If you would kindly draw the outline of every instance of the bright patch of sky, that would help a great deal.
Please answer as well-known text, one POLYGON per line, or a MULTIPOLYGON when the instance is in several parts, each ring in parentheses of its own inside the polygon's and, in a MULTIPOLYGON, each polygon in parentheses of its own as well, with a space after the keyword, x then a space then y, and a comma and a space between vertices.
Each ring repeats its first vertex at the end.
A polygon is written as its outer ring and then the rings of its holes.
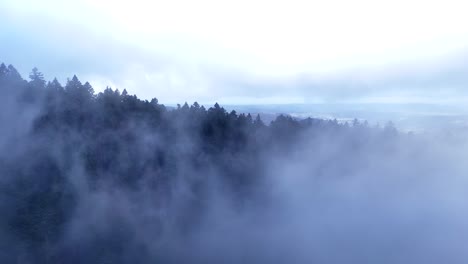
POLYGON ((8 17, 3 27, 19 28, 12 34, 0 34, 2 42, 22 42, 14 38, 32 38, 30 49, 34 51, 42 43, 52 50, 59 49, 62 57, 72 52, 79 55, 66 60, 51 58, 29 62, 20 56, 21 50, 9 51, 8 62, 26 72, 32 65, 47 69, 46 74, 64 78, 78 71, 83 79, 90 78, 97 91, 108 85, 133 92, 143 97, 156 97, 170 102, 193 101, 212 102, 220 99, 230 103, 269 103, 340 101, 370 101, 378 97, 380 102, 400 100, 411 101, 464 101, 468 96, 468 68, 465 62, 468 50, 468 7, 466 1, 396 0, 391 1, 361 0, 350 1, 342 0, 312 1, 290 0, 239 0, 235 1, 207 0, 191 1, 187 0, 155 1, 77 0, 73 1, 47 0, 41 1, 7 0, 0 3, 0 13, 8 17), (73 48, 56 47, 42 35, 51 33, 63 38, 54 45, 64 45, 69 41, 75 41, 73 48), (98 59, 117 65, 108 66, 104 63, 95 63, 98 59))

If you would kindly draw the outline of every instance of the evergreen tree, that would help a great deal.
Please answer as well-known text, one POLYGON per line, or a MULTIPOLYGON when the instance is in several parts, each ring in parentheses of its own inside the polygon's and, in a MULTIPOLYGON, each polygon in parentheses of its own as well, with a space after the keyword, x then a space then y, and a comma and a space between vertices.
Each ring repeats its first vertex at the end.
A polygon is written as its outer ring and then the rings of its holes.
POLYGON ((36 89, 41 89, 45 88, 46 80, 45 82, 44 77, 42 73, 35 67, 34 67, 31 72, 29 76, 30 80, 29 85, 36 89))

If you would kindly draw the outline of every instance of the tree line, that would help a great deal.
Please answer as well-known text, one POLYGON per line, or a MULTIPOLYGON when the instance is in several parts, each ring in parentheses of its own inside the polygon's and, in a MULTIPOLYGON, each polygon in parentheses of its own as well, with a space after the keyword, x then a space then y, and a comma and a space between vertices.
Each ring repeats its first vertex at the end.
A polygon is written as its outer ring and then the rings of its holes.
MULTIPOLYGON (((181 234, 189 232, 201 217, 212 188, 221 188, 239 208, 267 192, 268 186, 263 184, 268 176, 268 169, 262 164, 274 155, 290 155, 308 138, 339 139, 343 149, 351 150, 357 155, 370 145, 380 145, 385 152, 390 148, 387 144, 401 135, 390 125, 383 128, 370 127, 367 123, 356 120, 351 123, 313 118, 297 119, 287 115, 280 115, 268 125, 263 122, 261 116, 228 111, 217 103, 208 108, 196 102, 190 105, 185 103, 176 107, 166 107, 156 99, 144 100, 123 90, 108 88, 97 94, 88 82, 82 83, 75 75, 63 85, 56 79, 47 82, 38 68, 34 68, 26 81, 12 65, 0 64, 0 112, 0 119, 0 172, 1 176, 0 185, 0 249, 0 259, 8 263, 21 263, 21 258, 36 263, 99 263, 103 259, 111 263, 127 263, 118 248, 129 246, 123 238, 129 236, 126 229, 114 225, 108 233, 90 233, 76 243, 67 238, 83 200, 92 193, 111 189, 133 194, 149 193, 152 208, 178 207, 163 217, 158 216, 155 222, 170 218, 181 234)), ((138 257, 149 253, 142 247, 136 247, 133 259, 138 264, 138 257)), ((342 157, 337 162, 348 164, 354 157, 342 157)))

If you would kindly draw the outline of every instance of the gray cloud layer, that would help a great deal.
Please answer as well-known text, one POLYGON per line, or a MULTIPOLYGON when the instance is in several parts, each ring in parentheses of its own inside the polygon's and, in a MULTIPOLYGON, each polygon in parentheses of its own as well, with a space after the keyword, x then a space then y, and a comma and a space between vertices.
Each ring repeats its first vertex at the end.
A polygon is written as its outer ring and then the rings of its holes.
MULTIPOLYGON (((286 103, 293 98, 299 98, 305 102, 316 101, 357 101, 378 98, 382 101, 403 98, 420 101, 440 101, 462 100, 468 97, 468 69, 466 61, 466 52, 456 53, 441 59, 408 64, 379 66, 375 68, 356 69, 324 76, 308 72, 287 77, 268 75, 261 76, 246 69, 231 66, 228 59, 221 65, 200 59, 176 54, 178 49, 181 54, 194 47, 199 48, 196 43, 188 43, 174 42, 175 49, 172 53, 144 50, 136 46, 124 43, 109 35, 93 33, 78 25, 37 16, 25 21, 3 12, 0 22, 4 26, 0 32, 0 49, 4 51, 0 60, 14 65, 25 75, 30 68, 36 66, 46 73, 55 75, 62 81, 74 74, 91 81, 98 91, 108 85, 121 89, 126 88, 132 93, 136 93, 145 98, 157 97, 168 102, 198 101, 207 102, 226 99, 230 102, 241 103, 245 100, 252 102, 270 98, 283 98, 286 103)), ((166 40, 165 45, 171 44, 171 40, 166 40)))

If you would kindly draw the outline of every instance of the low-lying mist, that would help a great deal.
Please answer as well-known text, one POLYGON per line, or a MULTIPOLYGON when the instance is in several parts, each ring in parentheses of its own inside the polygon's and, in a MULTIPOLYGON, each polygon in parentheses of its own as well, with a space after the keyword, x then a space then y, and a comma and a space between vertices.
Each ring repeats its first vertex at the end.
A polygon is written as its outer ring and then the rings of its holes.
POLYGON ((23 80, 14 67, 1 64, 0 69, 0 232, 0 263, 466 263, 468 243, 466 137, 462 135, 431 136, 399 132, 390 124, 380 128, 356 121, 350 124, 312 118, 298 120, 281 115, 267 125, 259 118, 226 110, 217 104, 208 109, 196 103, 170 110, 156 100, 144 101, 123 91, 108 89, 96 95, 88 83, 82 84, 75 75, 64 87, 55 80, 46 83, 36 68, 30 75, 30 81, 23 80))

